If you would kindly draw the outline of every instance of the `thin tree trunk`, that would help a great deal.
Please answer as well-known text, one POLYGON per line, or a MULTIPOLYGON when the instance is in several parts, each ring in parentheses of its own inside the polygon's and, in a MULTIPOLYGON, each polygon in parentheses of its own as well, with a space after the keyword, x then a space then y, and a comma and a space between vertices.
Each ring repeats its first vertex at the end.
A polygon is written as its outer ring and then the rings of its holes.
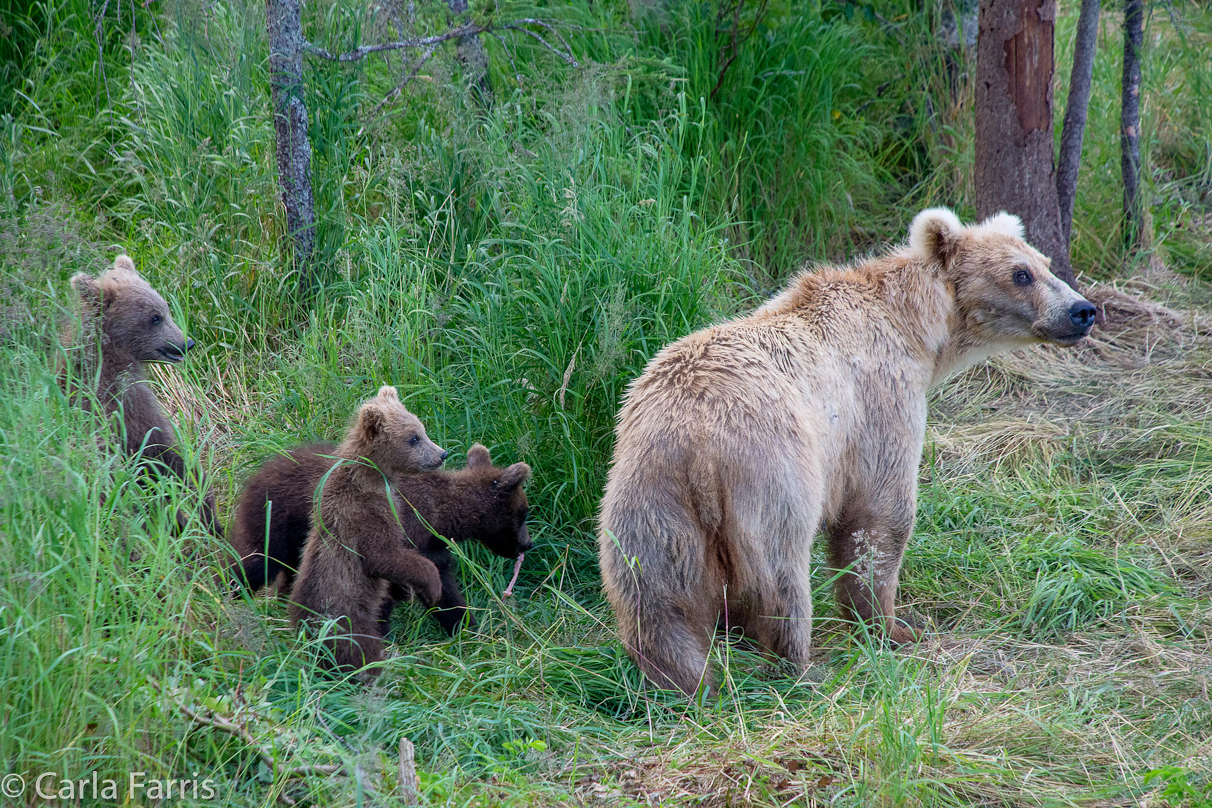
POLYGON ((1143 43, 1143 0, 1125 0, 1124 43, 1121 119, 1121 167, 1124 190, 1124 199, 1125 242, 1129 248, 1141 247, 1143 236, 1142 208, 1139 189, 1140 163, 1140 92, 1141 88, 1140 53, 1143 43))
POLYGON ((944 47, 943 53, 947 87, 952 103, 959 99, 963 88, 966 69, 970 69, 970 59, 977 40, 979 0, 944 0, 940 16, 937 34, 944 47))
POLYGON ((1074 288, 1076 283, 1062 234, 1054 161, 1052 94, 1054 26, 1057 0, 981 0, 977 52, 975 188, 977 214, 983 218, 1003 210, 1021 217, 1028 241, 1052 260, 1052 272, 1074 288))
POLYGON ((301 31, 301 0, 266 0, 271 94, 279 181, 286 214, 287 229, 294 242, 296 266, 300 268, 300 287, 306 289, 310 281, 307 269, 315 245, 315 223, 314 202, 310 173, 311 146, 308 137, 308 116, 303 96, 302 69, 303 37, 301 31))
POLYGON ((1076 189, 1091 91, 1093 68, 1097 46, 1100 0, 1082 0, 1075 38, 1075 53, 1063 126, 1057 173, 1057 191, 1061 220, 1063 242, 1067 252, 1071 243, 1071 235, 1076 189))
MULTIPOLYGON (((487 53, 479 34, 471 34, 458 38, 456 45, 457 59, 464 68, 467 80, 477 104, 482 110, 491 108, 494 98, 487 53)), ((469 7, 467 0, 448 0, 448 6, 452 14, 459 15, 466 13, 469 7)))

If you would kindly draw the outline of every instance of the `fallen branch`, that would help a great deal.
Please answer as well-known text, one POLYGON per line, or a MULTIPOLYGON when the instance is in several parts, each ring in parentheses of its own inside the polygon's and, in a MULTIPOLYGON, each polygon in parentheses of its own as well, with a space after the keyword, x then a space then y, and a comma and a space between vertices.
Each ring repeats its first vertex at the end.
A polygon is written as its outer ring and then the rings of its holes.
POLYGON ((424 48, 437 45, 462 36, 473 35, 489 30, 488 26, 468 23, 443 33, 430 36, 362 46, 346 53, 336 54, 305 41, 303 46, 306 53, 325 60, 343 62, 353 62, 375 53, 413 48, 424 48))
POLYGON ((568 42, 554 25, 538 18, 523 18, 505 23, 467 23, 439 34, 362 46, 346 53, 334 53, 309 42, 303 42, 303 49, 308 54, 325 60, 345 63, 357 61, 370 55, 382 52, 409 49, 435 48, 444 42, 466 36, 473 36, 498 30, 512 30, 526 34, 537 40, 541 45, 574 67, 579 65, 568 42), (552 45, 543 35, 524 27, 528 25, 540 26, 560 40, 562 49, 552 45))
POLYGON ((149 677, 148 682, 158 692, 169 697, 177 708, 188 718, 196 724, 216 729, 240 739, 245 742, 276 775, 281 774, 288 778, 300 778, 317 775, 325 776, 342 773, 344 768, 342 764, 309 765, 286 768, 279 767, 273 755, 261 746, 246 728, 210 710, 200 712, 190 707, 171 694, 166 694, 159 682, 149 677))

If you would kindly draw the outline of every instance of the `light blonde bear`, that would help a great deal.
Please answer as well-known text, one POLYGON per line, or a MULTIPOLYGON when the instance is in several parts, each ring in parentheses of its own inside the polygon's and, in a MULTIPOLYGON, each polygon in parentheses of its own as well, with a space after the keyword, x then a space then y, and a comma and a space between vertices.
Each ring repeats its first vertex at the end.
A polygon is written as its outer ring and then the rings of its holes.
POLYGON ((916 640, 919 631, 895 618, 894 604, 902 558, 914 524, 916 491, 927 413, 927 392, 948 376, 993 354, 1043 342, 1071 347, 1086 335, 1094 321, 1095 307, 1050 273, 1048 259, 1024 242, 1020 220, 1005 213, 965 227, 949 209, 923 210, 912 223, 908 244, 847 268, 823 267, 801 272, 784 291, 751 314, 689 335, 662 349, 630 388, 618 417, 616 446, 600 513, 599 550, 605 593, 617 616, 622 643, 652 683, 691 694, 712 683, 707 657, 717 624, 742 630, 749 639, 802 667, 809 661, 811 622, 810 548, 819 528, 828 538, 830 566, 842 572, 834 588, 843 610, 901 643, 916 640))

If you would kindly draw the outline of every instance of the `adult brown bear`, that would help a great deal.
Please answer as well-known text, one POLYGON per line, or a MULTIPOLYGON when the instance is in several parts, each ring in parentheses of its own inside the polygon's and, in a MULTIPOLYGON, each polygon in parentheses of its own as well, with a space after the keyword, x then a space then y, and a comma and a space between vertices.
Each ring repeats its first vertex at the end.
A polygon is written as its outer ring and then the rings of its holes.
POLYGON ((925 210, 913 220, 908 244, 848 268, 821 267, 800 273, 783 292, 750 315, 691 334, 660 351, 629 389, 618 419, 615 450, 600 513, 599 550, 605 592, 614 610, 624 646, 652 683, 691 694, 712 683, 707 658, 717 621, 723 618, 761 646, 803 667, 809 660, 811 620, 810 550, 815 532, 822 527, 828 539, 830 565, 841 572, 835 592, 845 612, 886 632, 894 643, 916 640, 917 631, 893 617, 900 563, 914 523, 916 490, 930 387, 964 367, 999 352, 1044 342, 1071 347, 1094 323, 1095 307, 1050 273, 1048 259, 1024 242, 1018 218, 1002 213, 978 225, 964 226, 950 210, 925 210))

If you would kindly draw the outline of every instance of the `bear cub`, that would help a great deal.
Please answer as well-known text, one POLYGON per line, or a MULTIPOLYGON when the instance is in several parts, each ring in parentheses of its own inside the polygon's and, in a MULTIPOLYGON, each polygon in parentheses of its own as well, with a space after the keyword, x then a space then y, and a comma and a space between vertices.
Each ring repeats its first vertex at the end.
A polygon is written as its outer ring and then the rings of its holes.
MULTIPOLYGON (((309 617, 339 618, 338 637, 328 640, 340 667, 359 667, 383 656, 376 626, 380 608, 390 586, 415 591, 433 602, 441 595, 441 580, 436 566, 411 546, 399 525, 389 479, 417 466, 412 452, 404 449, 419 443, 417 418, 403 406, 394 387, 383 386, 375 397, 362 404, 342 442, 333 451, 336 460, 321 482, 322 492, 314 511, 304 559, 292 594, 291 619, 296 628, 309 617)), ((437 464, 445 453, 434 445, 430 464, 437 464)))
MULTIPOLYGON (((80 299, 83 334, 71 348, 71 368, 65 368, 64 381, 77 402, 87 410, 99 405, 107 417, 120 410, 123 419, 124 449, 128 455, 138 457, 147 473, 154 476, 168 472, 193 487, 202 487, 202 477, 189 470, 176 446, 172 425, 164 413, 147 379, 146 362, 179 363, 194 344, 173 321, 164 298, 137 272, 131 257, 119 254, 112 267, 96 278, 82 272, 73 276, 69 282, 80 299), (93 395, 81 394, 80 383, 90 383, 94 377, 98 380, 93 395), (94 362, 99 348, 99 370, 94 362)), ((200 515, 205 526, 214 535, 222 538, 223 532, 217 519, 213 493, 205 493, 200 515)), ((183 527, 187 517, 178 512, 177 521, 183 527)))
MULTIPOLYGON (((276 581, 280 596, 289 593, 301 559, 303 547, 311 527, 311 517, 319 484, 335 463, 337 444, 320 442, 299 447, 270 459, 247 481, 239 497, 230 531, 230 540, 240 559, 234 578, 255 591, 276 581)), ((430 440, 421 421, 401 404, 398 410, 392 409, 402 438, 392 449, 388 465, 378 466, 382 471, 396 475, 433 471, 441 466, 448 454, 430 440)))
MULTIPOLYGON (((525 523, 527 504, 522 486, 531 470, 521 462, 503 470, 493 467, 486 448, 475 446, 463 471, 410 474, 378 469, 359 459, 377 455, 383 462, 396 449, 381 420, 377 398, 363 406, 344 441, 331 453, 337 458, 311 489, 321 487, 319 506, 313 510, 300 569, 291 593, 291 619, 296 626, 314 617, 338 620, 337 636, 328 641, 339 668, 356 669, 383 659, 381 636, 393 602, 414 591, 426 605, 435 607, 438 620, 452 633, 467 612, 454 572, 454 561, 445 543, 433 535, 426 524, 454 540, 476 537, 498 554, 514 556, 531 546, 525 523)), ((299 552, 295 533, 287 551, 299 552)), ((397 417, 407 412, 397 401, 397 417)), ((298 498, 282 500, 298 505, 298 498)))
MULTIPOLYGON (((433 615, 447 633, 453 635, 460 625, 475 626, 475 619, 468 609, 455 573, 458 565, 446 541, 463 542, 475 539, 499 557, 514 559, 533 546, 527 527, 528 503, 523 486, 532 472, 526 463, 519 462, 503 468, 494 466, 488 448, 476 443, 468 451, 466 467, 460 470, 404 477, 395 481, 395 493, 404 530, 411 544, 438 568, 442 584, 441 597, 435 602, 422 601, 434 608, 433 615)), ((395 602, 404 599, 404 593, 392 586, 380 612, 384 630, 395 602)))

